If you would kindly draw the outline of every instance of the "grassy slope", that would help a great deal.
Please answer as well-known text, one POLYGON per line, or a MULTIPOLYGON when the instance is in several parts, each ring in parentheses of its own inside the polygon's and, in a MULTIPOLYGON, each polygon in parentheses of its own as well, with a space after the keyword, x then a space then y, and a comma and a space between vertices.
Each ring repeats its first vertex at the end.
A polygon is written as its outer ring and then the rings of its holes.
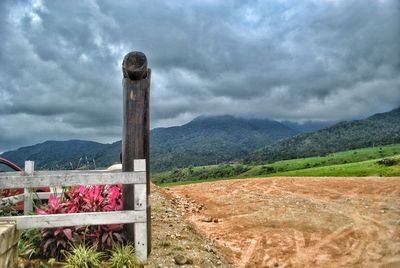
MULTIPOLYGON (((400 165, 390 166, 382 166, 378 164, 376 159, 359 162, 327 166, 321 167, 311 168, 299 170, 295 170, 284 172, 279 172, 272 175, 273 176, 400 176, 400 165)), ((400 160, 400 154, 396 158, 400 160)))
MULTIPOLYGON (((230 177, 237 178, 259 177, 272 176, 400 176, 400 165, 390 166, 377 165, 377 161, 384 158, 393 158, 400 159, 400 144, 385 146, 353 150, 331 154, 323 157, 314 157, 281 161, 270 164, 263 165, 247 166, 243 165, 243 167, 248 169, 247 171, 233 176, 200 178, 188 176, 183 178, 181 173, 185 174, 188 169, 181 169, 180 176, 176 182, 172 182, 173 179, 177 179, 172 171, 155 174, 152 179, 158 184, 163 177, 167 182, 161 184, 164 186, 187 184, 202 181, 209 181, 221 179, 226 179, 230 177)), ((210 171, 210 174, 214 174, 218 166, 193 167, 193 170, 197 170, 210 171)))
POLYGON ((400 154, 400 144, 391 145, 378 147, 359 149, 335 153, 322 157, 313 157, 279 161, 271 164, 263 165, 257 165, 247 172, 241 175, 248 176, 254 176, 267 174, 270 172, 263 172, 263 170, 267 170, 269 166, 274 169, 276 173, 275 175, 282 172, 309 169, 317 167, 322 167, 352 163, 360 162, 374 159, 378 160, 387 157, 395 156, 400 154))

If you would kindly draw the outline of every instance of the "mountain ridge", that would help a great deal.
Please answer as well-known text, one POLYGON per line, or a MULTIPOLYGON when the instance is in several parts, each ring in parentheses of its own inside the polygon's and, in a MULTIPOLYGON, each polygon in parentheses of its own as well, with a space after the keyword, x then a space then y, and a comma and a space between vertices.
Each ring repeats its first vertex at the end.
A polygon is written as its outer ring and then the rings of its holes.
MULTIPOLYGON (((175 168, 233 162, 268 162, 303 157, 325 155, 333 152, 394 143, 400 143, 400 107, 387 112, 375 114, 365 119, 339 122, 331 126, 332 122, 319 123, 309 122, 297 129, 291 128, 288 122, 280 122, 269 119, 245 118, 228 115, 216 116, 200 116, 181 126, 158 128, 151 130, 151 166, 153 171, 171 170, 175 168), (306 132, 309 127, 323 128, 312 132, 306 132)), ((38 144, 20 148, 16 150, 3 153, 3 156, 22 166, 25 159, 34 160, 38 169, 65 169, 106 167, 119 161, 119 155, 121 151, 121 140, 108 144, 82 140, 69 140, 67 141, 48 141, 38 144)))
POLYGON ((43 169, 49 167, 55 167, 59 166, 60 159, 64 159, 72 157, 76 155, 90 151, 97 150, 107 147, 109 145, 97 142, 84 140, 72 139, 71 140, 61 141, 50 140, 40 143, 33 145, 22 147, 16 150, 5 152, 0 156, 2 156, 16 163, 21 166, 23 166, 25 160, 34 160, 35 164, 38 169, 43 169))
MULTIPOLYGON (((189 165, 200 165, 230 161, 240 158, 251 151, 282 138, 300 133, 276 121, 268 119, 247 119, 226 115, 224 116, 200 116, 183 125, 164 128, 156 128, 151 131, 151 153, 152 169, 161 170, 189 165)), ((65 157, 60 157, 59 153, 42 148, 46 142, 31 146, 23 147, 16 150, 3 153, 3 156, 21 165, 25 159, 35 160, 38 169, 69 168, 76 168, 84 163, 90 168, 105 167, 119 161, 119 154, 121 150, 121 140, 110 144, 104 144, 88 141, 89 145, 84 146, 85 150, 75 149, 76 154, 71 153, 70 150, 59 150, 66 153, 65 157), (35 153, 40 152, 43 154, 39 156, 35 153), (47 157, 47 162, 43 160, 47 157)), ((74 147, 73 142, 81 143, 86 141, 78 140, 64 141, 70 148, 74 147)), ((64 143, 60 142, 51 144, 55 145, 64 143)))
POLYGON ((313 132, 300 134, 293 137, 283 139, 256 151, 245 159, 245 162, 261 162, 265 161, 270 162, 281 160, 324 155, 335 152, 380 145, 394 144, 400 142, 400 107, 387 112, 372 115, 364 119, 349 121, 342 121, 330 127, 313 132))

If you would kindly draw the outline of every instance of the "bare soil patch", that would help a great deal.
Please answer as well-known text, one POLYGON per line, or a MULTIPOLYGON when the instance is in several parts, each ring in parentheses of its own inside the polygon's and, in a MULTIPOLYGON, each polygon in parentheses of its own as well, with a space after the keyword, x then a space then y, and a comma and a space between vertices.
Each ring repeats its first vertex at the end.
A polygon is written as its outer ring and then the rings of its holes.
POLYGON ((171 202, 171 196, 161 188, 151 184, 151 191, 150 200, 152 212, 152 251, 145 267, 154 267, 158 268, 175 267, 233 267, 231 259, 227 256, 227 250, 221 247, 212 239, 208 239, 199 233, 185 217, 183 212, 178 210, 176 202, 171 202))
POLYGON ((173 202, 195 227, 209 239, 228 249, 236 267, 400 267, 400 178, 326 178, 281 177, 277 178, 233 180, 168 187, 173 202))

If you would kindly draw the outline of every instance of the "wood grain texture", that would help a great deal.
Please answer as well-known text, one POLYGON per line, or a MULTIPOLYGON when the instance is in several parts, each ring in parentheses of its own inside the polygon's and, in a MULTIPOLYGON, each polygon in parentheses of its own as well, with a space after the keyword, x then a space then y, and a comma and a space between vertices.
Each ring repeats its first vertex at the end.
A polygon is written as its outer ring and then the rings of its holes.
POLYGON ((149 67, 148 72, 149 88, 146 93, 145 100, 145 107, 147 107, 146 112, 144 116, 145 131, 146 131, 144 138, 144 146, 145 152, 144 157, 146 160, 146 188, 147 192, 146 196, 147 212, 147 251, 149 255, 151 251, 151 240, 152 242, 151 235, 151 209, 149 200, 150 190, 150 180, 151 182, 150 173, 151 169, 150 164, 150 141, 151 143, 150 136, 151 138, 150 131, 150 102, 149 104, 150 98, 150 93, 151 85, 150 87, 151 79, 151 70, 149 67))
POLYGON ((96 173, 88 172, 53 171, 39 171, 30 176, 24 176, 24 172, 12 172, 0 174, 0 188, 27 188, 63 186, 88 185, 111 184, 123 184, 146 183, 146 172, 94 172, 96 173))
POLYGON ((1 221, 15 221, 17 224, 17 229, 47 228, 61 227, 66 226, 93 225, 114 224, 133 223, 137 222, 142 223, 146 223, 146 215, 145 211, 116 211, 114 212, 97 212, 79 213, 63 214, 41 215, 21 216, 5 217, 1 217, 1 221))
MULTIPOLYGON (((129 66, 129 54, 124 58, 123 68, 124 76, 122 84, 123 86, 123 124, 122 147, 122 171, 127 172, 134 171, 134 159, 146 159, 146 179, 148 186, 145 188, 148 189, 150 184, 149 169, 149 141, 150 137, 149 124, 149 107, 150 85, 151 73, 147 66, 147 59, 146 62, 146 70, 141 70, 147 75, 140 78, 131 76, 129 72, 136 68, 138 62, 140 66, 140 59, 131 60, 131 69, 129 66)), ((135 185, 125 185, 123 188, 123 201, 125 209, 134 209, 136 199, 135 196, 135 185)), ((129 240, 135 241, 135 226, 129 224, 124 226, 129 240)), ((147 200, 148 190, 146 190, 146 207, 148 203, 147 200)), ((146 234, 147 240, 150 240, 150 234, 146 234)), ((150 215, 147 215, 148 220, 150 220, 150 215)), ((144 211, 150 211, 148 209, 144 211)), ((145 229, 151 229, 146 227, 145 229)), ((149 246, 148 253, 150 248, 149 246)))
POLYGON ((122 68, 123 76, 124 78, 128 78, 132 80, 138 80, 146 78, 147 76, 148 71, 147 66, 147 59, 144 53, 136 51, 128 53, 123 59, 122 68))

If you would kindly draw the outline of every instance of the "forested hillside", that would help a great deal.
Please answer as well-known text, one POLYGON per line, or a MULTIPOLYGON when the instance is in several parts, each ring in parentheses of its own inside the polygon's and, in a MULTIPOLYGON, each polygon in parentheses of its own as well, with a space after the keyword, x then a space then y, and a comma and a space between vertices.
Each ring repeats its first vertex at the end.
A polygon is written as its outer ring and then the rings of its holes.
MULTIPOLYGON (((225 162, 243 158, 246 154, 273 142, 279 139, 295 135, 300 133, 276 121, 265 119, 250 119, 236 118, 232 116, 223 116, 207 117, 201 116, 184 125, 165 128, 156 128, 151 131, 151 156, 152 170, 156 171, 195 165, 202 165, 225 162)), ((74 140, 55 142, 51 141, 4 153, 5 157, 21 165, 26 159, 35 160, 37 169, 65 169, 106 167, 119 161, 119 155, 121 151, 121 141, 110 144, 103 144, 87 141, 79 141, 74 140)))
POLYGON ((313 156, 322 156, 333 152, 344 151, 352 149, 377 146, 389 144, 400 143, 400 107, 389 112, 374 115, 366 119, 347 122, 341 122, 331 127, 314 132, 302 134, 281 140, 253 153, 246 158, 246 162, 273 162, 279 160, 298 158, 313 156))
POLYGON ((35 169, 73 169, 87 165, 94 166, 93 158, 94 152, 96 152, 109 147, 109 145, 91 141, 77 140, 69 140, 67 141, 48 141, 34 145, 20 148, 16 150, 3 153, 2 156, 14 162, 23 167, 24 161, 27 160, 31 160, 35 161, 35 169))
POLYGON ((214 117, 199 117, 185 125, 177 127, 163 128, 154 129, 152 132, 152 144, 151 148, 152 166, 155 170, 164 170, 176 167, 182 167, 194 165, 203 165, 219 163, 244 158, 242 157, 248 153, 285 137, 291 136, 300 133, 276 121, 265 119, 250 119, 236 118, 232 116, 218 116, 214 117))

